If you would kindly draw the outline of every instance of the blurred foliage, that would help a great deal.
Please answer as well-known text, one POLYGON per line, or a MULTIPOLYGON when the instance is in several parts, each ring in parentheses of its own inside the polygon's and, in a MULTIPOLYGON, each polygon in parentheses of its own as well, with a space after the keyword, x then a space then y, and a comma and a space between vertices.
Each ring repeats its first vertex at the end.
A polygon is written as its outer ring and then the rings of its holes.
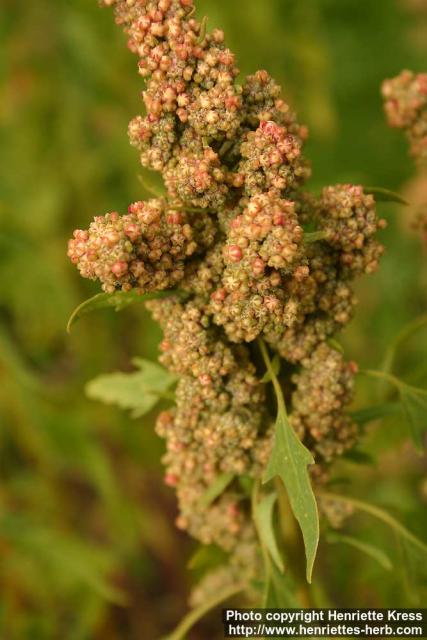
MULTIPOLYGON (((100 11, 95 0, 2 0, 0 7, 0 217, 0 559, 0 640, 130 640, 155 638, 171 628, 183 612, 189 586, 186 565, 195 544, 173 528, 175 509, 172 493, 163 486, 160 459, 163 446, 153 432, 154 413, 132 422, 118 410, 87 400, 82 392, 87 381, 101 373, 130 369, 133 355, 155 360, 160 334, 140 305, 119 313, 103 311, 84 318, 69 337, 64 331, 69 314, 78 303, 99 291, 96 285, 82 281, 65 256, 67 238, 75 227, 86 226, 93 215, 125 207, 142 195, 136 153, 127 145, 127 121, 141 109, 141 78, 109 11, 100 11)), ((382 80, 406 67, 419 71, 427 67, 427 3, 420 0, 245 0, 199 0, 198 15, 209 15, 209 27, 222 26, 240 61, 242 74, 265 67, 283 83, 285 94, 312 131, 307 151, 313 162, 312 189, 337 182, 354 181, 398 191, 414 172, 402 134, 386 129, 378 90, 382 80)), ((380 272, 359 285, 359 315, 341 339, 348 355, 368 367, 378 367, 390 341, 406 323, 426 310, 425 260, 418 240, 402 221, 411 211, 386 202, 379 208, 390 224, 383 237, 388 250, 380 272)), ((323 545, 312 591, 318 602, 352 606, 403 605, 416 602, 411 572, 418 564, 404 562, 405 548, 396 551, 388 531, 359 515, 349 529, 393 558, 394 574, 344 544, 323 545)), ((336 482, 345 477, 352 493, 386 506, 418 535, 426 530, 425 461, 415 455, 399 415, 368 428, 359 448, 373 456, 376 464, 366 468, 344 460, 336 471, 336 482)), ((395 360, 395 370, 408 382, 426 385, 426 332, 422 330, 405 343, 395 360)), ((357 408, 378 401, 380 385, 360 378, 357 408)), ((220 618, 214 614, 191 638, 216 638, 220 618)))

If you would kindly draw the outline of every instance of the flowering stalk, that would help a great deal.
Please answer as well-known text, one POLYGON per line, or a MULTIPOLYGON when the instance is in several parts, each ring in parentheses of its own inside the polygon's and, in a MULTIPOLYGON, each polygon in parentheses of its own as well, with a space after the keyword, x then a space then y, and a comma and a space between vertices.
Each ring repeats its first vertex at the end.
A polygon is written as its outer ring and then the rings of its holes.
POLYGON ((129 127, 130 143, 138 149, 142 166, 162 173, 167 196, 130 205, 127 215, 111 213, 96 218, 87 231, 76 231, 69 245, 69 255, 83 277, 99 280, 105 292, 136 290, 143 293, 178 287, 189 295, 186 302, 173 297, 150 301, 147 306, 164 331, 160 361, 179 377, 174 408, 159 415, 157 431, 167 442, 165 482, 176 490, 179 507, 177 525, 205 544, 216 544, 229 553, 229 563, 205 577, 191 598, 194 606, 220 589, 246 582, 248 598, 253 596, 249 582, 260 572, 257 536, 250 514, 250 500, 236 478, 258 480, 263 475, 274 444, 274 419, 267 403, 254 341, 261 337, 284 362, 280 382, 289 410, 289 421, 302 442, 316 456, 311 477, 316 484, 325 482, 331 462, 355 444, 358 429, 345 410, 352 398, 355 364, 347 362, 327 341, 350 321, 355 303, 352 280, 376 269, 383 249, 374 236, 386 224, 377 218, 374 198, 359 186, 346 184, 326 187, 318 198, 302 189, 311 171, 302 151, 308 128, 299 124, 281 94, 281 89, 266 71, 259 71, 238 84, 234 54, 226 47, 222 30, 207 31, 194 17, 193 0, 104 0, 101 4, 114 6, 116 21, 127 33, 129 49, 139 57, 138 69, 146 84, 143 96, 146 113, 133 119, 129 127), (234 478, 210 505, 202 498, 222 473, 234 478))

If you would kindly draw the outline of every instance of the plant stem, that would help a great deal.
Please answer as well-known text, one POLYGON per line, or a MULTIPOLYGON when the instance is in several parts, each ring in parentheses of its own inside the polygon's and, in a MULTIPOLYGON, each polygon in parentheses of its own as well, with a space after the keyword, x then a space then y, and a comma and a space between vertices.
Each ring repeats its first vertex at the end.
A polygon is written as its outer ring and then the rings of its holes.
POLYGON ((166 194, 160 188, 153 184, 148 182, 142 175, 138 175, 137 178, 140 183, 145 190, 150 194, 156 198, 164 198, 166 194))
POLYGON ((362 375, 366 375, 372 377, 377 378, 390 383, 392 385, 398 390, 402 384, 399 379, 395 376, 389 373, 383 371, 371 370, 363 370, 358 371, 362 375))
POLYGON ((279 383, 274 371, 270 357, 266 346, 264 342, 261 338, 258 338, 258 343, 264 362, 269 374, 276 393, 277 400, 280 410, 283 410, 284 414, 287 415, 285 403, 284 403, 282 390, 279 383))
POLYGON ((200 30, 199 35, 197 40, 197 44, 202 44, 202 43, 206 36, 206 32, 207 26, 208 17, 204 16, 201 21, 200 26, 200 30))

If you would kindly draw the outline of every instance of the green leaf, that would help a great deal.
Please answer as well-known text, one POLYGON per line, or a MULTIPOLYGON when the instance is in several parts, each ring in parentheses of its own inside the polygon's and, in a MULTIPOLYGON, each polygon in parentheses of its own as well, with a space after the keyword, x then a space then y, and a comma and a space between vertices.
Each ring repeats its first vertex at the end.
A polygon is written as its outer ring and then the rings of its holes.
MULTIPOLYGON (((279 354, 275 354, 271 362, 274 375, 278 376, 280 372, 281 366, 281 360, 279 354)), ((267 370, 261 380, 262 383, 267 383, 272 381, 271 373, 267 370)))
POLYGON ((286 488, 292 510, 300 526, 304 541, 306 556, 306 573, 307 581, 311 582, 312 572, 317 550, 319 538, 319 518, 317 506, 307 467, 314 463, 313 456, 299 439, 288 420, 284 398, 281 388, 272 368, 270 359, 264 342, 260 339, 259 344, 267 367, 270 372, 277 397, 278 413, 275 428, 275 441, 269 462, 262 481, 267 482, 277 476, 281 478, 286 488))
POLYGON ((347 505, 353 508, 367 513, 380 520, 392 529, 397 535, 400 538, 415 550, 422 553, 426 562, 427 559, 427 544, 422 541, 386 511, 375 505, 350 497, 322 491, 320 495, 324 497, 347 505))
POLYGON ((334 532, 330 532, 326 538, 327 542, 334 544, 335 543, 341 543, 346 544, 355 548, 376 560, 385 570, 390 571, 393 567, 391 560, 381 549, 370 544, 353 537, 334 532))
POLYGON ((400 384, 399 391, 401 400, 405 415, 410 428, 412 438, 419 452, 423 454, 424 444, 424 437, 427 430, 427 391, 402 383, 400 384))
POLYGON ((262 482, 267 482, 277 476, 281 478, 287 490, 292 510, 300 526, 304 541, 307 563, 307 581, 310 582, 319 539, 319 519, 316 502, 311 484, 307 466, 315 463, 311 454, 301 442, 291 426, 286 415, 279 409, 275 430, 275 444, 262 482))
POLYGON ((132 417, 137 418, 149 412, 157 403, 161 399, 166 397, 172 399, 174 394, 166 392, 176 381, 176 377, 156 363, 136 357, 132 363, 139 369, 132 373, 117 372, 99 376, 86 384, 86 393, 89 398, 101 401, 106 404, 114 404, 123 409, 132 409, 132 417))
POLYGON ((284 568, 283 562, 277 544, 273 523, 274 508, 277 500, 277 493, 270 493, 254 505, 254 517, 257 530, 261 543, 267 550, 269 554, 280 571, 283 572, 284 568))
POLYGON ((148 300, 169 297, 173 295, 183 295, 179 291, 161 291, 152 293, 140 294, 135 289, 128 292, 118 291, 111 293, 100 293, 88 299, 82 303, 74 310, 69 319, 67 325, 67 332, 70 333, 73 325, 82 317, 94 311, 101 309, 112 308, 116 311, 120 311, 130 305, 148 300))
POLYGON ((401 412, 401 405, 397 402, 391 402, 389 403, 383 403, 375 405, 359 410, 351 412, 350 416, 357 424, 362 425, 391 415, 395 415, 401 412))
POLYGON ((407 205, 410 205, 403 197, 396 193, 390 190, 384 188, 376 187, 364 187, 364 193, 370 194, 374 196, 376 201, 391 202, 407 205))
POLYGON ((231 473, 223 473, 217 477, 204 493, 200 499, 199 503, 200 507, 205 508, 209 507, 223 492, 226 488, 232 481, 235 476, 231 473))

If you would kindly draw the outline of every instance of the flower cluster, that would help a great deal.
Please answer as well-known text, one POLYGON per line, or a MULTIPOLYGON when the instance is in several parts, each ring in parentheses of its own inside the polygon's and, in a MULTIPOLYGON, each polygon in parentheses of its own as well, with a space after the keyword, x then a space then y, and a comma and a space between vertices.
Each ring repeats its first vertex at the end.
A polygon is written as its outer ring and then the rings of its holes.
POLYGON ((427 158, 427 73, 416 74, 405 69, 396 78, 385 80, 382 86, 382 93, 384 100, 384 106, 388 122, 391 127, 401 128, 406 131, 410 144, 411 154, 421 162, 425 162, 427 158))
POLYGON ((84 277, 99 278, 105 291, 123 290, 154 291, 179 286, 187 298, 171 296, 146 303, 164 331, 161 362, 179 376, 175 407, 159 416, 156 430, 167 442, 165 482, 176 489, 179 505, 178 526, 206 544, 215 543, 231 554, 229 567, 206 579, 205 589, 218 589, 218 582, 240 579, 242 571, 256 573, 256 536, 250 517, 250 504, 236 477, 260 478, 272 450, 274 418, 268 411, 255 340, 262 337, 286 362, 280 375, 294 428, 316 457, 318 482, 332 460, 354 444, 356 429, 345 410, 352 397, 352 377, 356 369, 328 345, 327 339, 349 322, 355 302, 351 283, 356 276, 376 270, 382 249, 373 236, 385 224, 376 217, 374 199, 359 186, 341 185, 326 188, 319 198, 300 190, 311 171, 302 151, 307 132, 280 96, 281 90, 266 71, 259 71, 238 85, 234 56, 225 45, 222 30, 206 33, 206 23, 195 20, 193 0, 103 0, 103 4, 115 6, 116 20, 128 34, 130 50, 139 56, 139 72, 147 82, 143 97, 147 115, 134 117, 129 128, 130 141, 138 149, 143 167, 162 172, 166 191, 165 198, 132 204, 127 215, 109 214, 95 219, 88 231, 77 231, 69 246, 69 255, 84 277), (206 493, 223 473, 233 478, 221 495, 206 501, 206 493))

